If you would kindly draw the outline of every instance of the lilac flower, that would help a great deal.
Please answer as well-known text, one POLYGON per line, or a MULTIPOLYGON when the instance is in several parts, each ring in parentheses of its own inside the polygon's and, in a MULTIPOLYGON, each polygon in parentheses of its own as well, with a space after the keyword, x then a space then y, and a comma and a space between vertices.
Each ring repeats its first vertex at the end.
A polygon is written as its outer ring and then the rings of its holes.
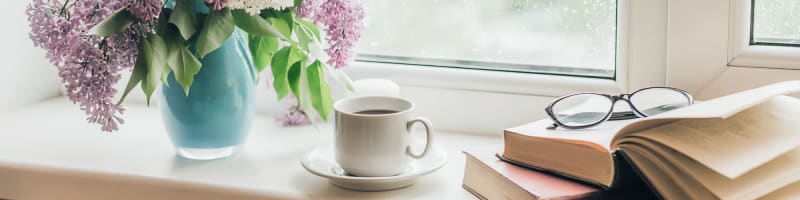
POLYGON ((319 1, 317 0, 305 0, 299 5, 298 6, 296 12, 297 17, 301 18, 305 18, 313 20, 316 24, 318 18, 316 17, 317 9, 318 11, 319 1))
POLYGON ((227 2, 227 0, 205 0, 206 3, 210 4, 212 9, 215 10, 221 10, 226 6, 227 2))
POLYGON ((128 0, 126 5, 129 5, 129 10, 133 16, 141 20, 145 21, 149 21, 155 19, 160 13, 163 6, 160 0, 128 0))
POLYGON ((286 101, 290 104, 290 108, 275 119, 281 122, 283 126, 294 126, 305 125, 311 123, 306 112, 302 110, 295 98, 290 96, 286 101))
POLYGON ((322 26, 327 33, 328 47, 326 51, 330 58, 327 63, 338 69, 345 67, 352 58, 355 46, 361 35, 362 23, 364 13, 360 1, 340 0, 326 0, 322 2, 319 10, 314 9, 319 2, 315 0, 306 0, 299 7, 297 11, 298 16, 310 18, 317 24, 322 26))
POLYGON ((88 122, 101 125, 103 131, 113 131, 118 129, 118 124, 124 121, 116 115, 124 113, 124 109, 113 102, 113 98, 117 91, 112 87, 120 78, 119 71, 131 68, 135 60, 140 32, 143 28, 138 24, 120 34, 105 39, 85 33, 96 24, 120 8, 127 6, 125 2, 113 0, 89 0, 60 2, 56 0, 34 0, 27 9, 28 18, 31 28, 30 37, 35 46, 45 49, 48 60, 57 67, 68 97, 86 113, 88 122))

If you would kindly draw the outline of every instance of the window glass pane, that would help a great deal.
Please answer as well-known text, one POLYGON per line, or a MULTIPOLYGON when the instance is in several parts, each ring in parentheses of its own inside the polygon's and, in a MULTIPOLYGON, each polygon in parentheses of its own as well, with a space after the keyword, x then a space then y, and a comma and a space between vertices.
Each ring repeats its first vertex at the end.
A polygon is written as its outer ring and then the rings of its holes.
POLYGON ((800 45, 800 0, 753 0, 753 38, 752 42, 756 44, 769 44, 800 45))
POLYGON ((377 61, 498 70, 566 74, 605 77, 611 78, 614 74, 616 46, 616 0, 364 0, 365 12, 365 28, 358 47, 359 59, 377 61))

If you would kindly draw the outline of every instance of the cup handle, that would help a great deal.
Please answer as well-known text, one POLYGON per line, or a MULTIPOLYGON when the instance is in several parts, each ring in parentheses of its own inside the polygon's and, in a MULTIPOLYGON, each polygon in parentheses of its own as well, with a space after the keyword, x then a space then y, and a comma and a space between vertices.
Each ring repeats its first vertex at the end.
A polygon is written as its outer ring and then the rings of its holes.
POLYGON ((406 154, 412 157, 417 159, 421 158, 427 154, 432 147, 433 141, 433 128, 430 121, 426 118, 422 117, 418 117, 408 122, 407 123, 407 129, 409 133, 410 134, 412 126, 416 123, 419 122, 423 124, 426 132, 426 143, 425 148, 422 153, 417 155, 413 153, 410 146, 408 146, 406 150, 406 154))

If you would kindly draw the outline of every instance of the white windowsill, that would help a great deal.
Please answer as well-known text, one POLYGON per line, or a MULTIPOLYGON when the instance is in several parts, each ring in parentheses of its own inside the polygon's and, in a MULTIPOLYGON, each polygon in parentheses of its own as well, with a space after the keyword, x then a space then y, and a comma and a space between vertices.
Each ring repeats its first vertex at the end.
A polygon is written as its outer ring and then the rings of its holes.
POLYGON ((103 133, 94 125, 87 124, 82 113, 64 97, 60 97, 0 114, 0 120, 4 125, 0 127, 0 147, 0 184, 0 198, 21 199, 155 199, 183 199, 257 198, 388 199, 475 199, 460 187, 465 162, 460 150, 476 146, 497 145, 501 143, 501 137, 440 132, 436 132, 436 143, 444 148, 448 154, 449 160, 443 168, 420 179, 416 184, 404 189, 382 192, 355 192, 337 188, 324 179, 306 172, 298 163, 304 154, 315 147, 332 143, 332 135, 330 125, 321 125, 318 132, 311 126, 283 128, 272 117, 261 115, 256 118, 247 143, 238 153, 229 158, 211 161, 193 161, 176 157, 172 146, 163 128, 158 109, 129 103, 125 116, 126 122, 117 133, 103 133))

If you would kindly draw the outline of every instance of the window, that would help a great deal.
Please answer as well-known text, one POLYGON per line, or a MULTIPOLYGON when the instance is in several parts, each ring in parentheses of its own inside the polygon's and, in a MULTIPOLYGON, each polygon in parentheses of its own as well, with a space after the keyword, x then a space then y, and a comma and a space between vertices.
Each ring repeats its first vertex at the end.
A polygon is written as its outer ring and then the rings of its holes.
POLYGON ((364 1, 366 15, 364 31, 358 49, 360 61, 364 61, 507 71, 570 75, 607 78, 614 78, 616 62, 617 0, 509 0, 487 1, 461 0, 398 0, 396 1, 364 1))
POLYGON ((502 133, 503 129, 546 117, 542 107, 556 97, 578 92, 622 93, 650 86, 662 86, 666 83, 667 19, 667 0, 508 0, 486 1, 456 0, 376 1, 364 1, 366 26, 357 48, 358 60, 345 69, 352 79, 377 78, 391 79, 401 85, 401 96, 413 100, 418 106, 415 114, 429 117, 438 129, 460 132, 491 134, 502 133), (546 34, 554 40, 573 42, 569 46, 545 39, 539 44, 499 43, 500 39, 512 41, 513 37, 525 39, 546 34), (536 29, 523 30, 518 24, 517 30, 502 32, 487 28, 511 23, 524 24, 538 20, 551 20, 535 25, 536 29), (473 36, 485 31, 491 46, 476 46, 475 50, 484 54, 472 53, 472 46, 479 44, 476 39, 461 38, 466 35, 473 36), (571 24, 579 24, 585 27, 605 27, 604 31, 578 31, 571 24), (583 11, 598 10, 602 6, 604 15, 588 17, 583 11), (590 47, 585 46, 593 46, 602 57, 594 57, 596 62, 589 60, 590 47), (514 2, 528 10, 522 13, 512 13, 514 2), (481 48, 496 47, 504 48, 500 58, 496 53, 498 49, 479 51, 481 48), (511 57, 509 53, 518 53, 524 51, 535 52, 511 57), (548 54, 559 59, 533 58, 548 54), (493 20, 486 12, 494 12, 495 18, 504 17, 493 20), (602 23, 586 23, 603 18, 602 23), (519 15, 535 15, 529 19, 519 15))
POLYGON ((800 3, 796 0, 739 0, 721 1, 670 0, 668 29, 667 72, 668 85, 686 89, 699 99, 708 99, 739 91, 786 80, 794 80, 800 78, 800 49, 796 43, 800 36, 800 3))
POLYGON ((751 39, 750 43, 754 45, 768 45, 791 46, 800 46, 800 1, 796 0, 752 0, 753 7, 752 14, 753 21, 751 39))

